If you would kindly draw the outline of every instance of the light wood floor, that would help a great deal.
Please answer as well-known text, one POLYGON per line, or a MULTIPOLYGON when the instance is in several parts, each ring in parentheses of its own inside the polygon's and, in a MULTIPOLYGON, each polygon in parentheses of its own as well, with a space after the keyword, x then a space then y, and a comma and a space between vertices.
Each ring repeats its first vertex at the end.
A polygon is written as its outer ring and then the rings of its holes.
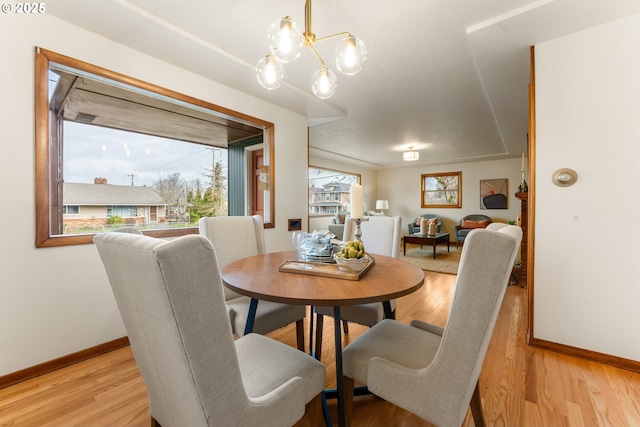
MULTIPOLYGON (((565 426, 569 427, 608 426, 640 426, 640 374, 526 346, 527 291, 518 286, 510 286, 507 292, 480 379, 480 387, 487 426, 565 426)), ((129 346, 55 372, 0 390, 0 427, 11 426, 98 426, 150 426, 146 391, 129 348, 129 346)), ((406 322, 415 317, 444 326, 449 307, 451 291, 455 276, 427 272, 426 282, 421 290, 398 301, 398 320, 406 322)), ((374 396, 356 397, 353 426, 427 426, 432 425, 407 412, 374 396)), ((335 388, 334 351, 331 320, 326 319, 323 345, 323 361, 327 367, 328 388, 335 388)), ((269 335, 295 347, 295 329, 293 325, 269 335)), ((366 329, 351 323, 347 342, 354 339, 366 329)), ((335 401, 329 404, 335 424, 336 416, 335 401)), ((462 426, 474 426, 469 413, 462 426)), ((297 424, 301 427, 309 425, 309 420, 303 419, 297 424)))

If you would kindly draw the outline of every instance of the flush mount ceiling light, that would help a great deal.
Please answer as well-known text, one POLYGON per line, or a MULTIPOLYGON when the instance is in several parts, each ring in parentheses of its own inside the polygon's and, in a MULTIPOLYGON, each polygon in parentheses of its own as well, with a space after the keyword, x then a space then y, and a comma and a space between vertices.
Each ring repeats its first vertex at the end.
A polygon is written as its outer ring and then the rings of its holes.
POLYGON ((409 151, 407 151, 403 152, 403 160, 406 161, 414 161, 419 159, 419 152, 415 151, 413 151, 413 146, 409 146, 409 151))
POLYGON ((302 34, 291 17, 287 16, 274 22, 269 29, 267 36, 269 41, 270 52, 257 62, 256 73, 258 81, 263 87, 270 90, 279 87, 284 75, 284 68, 282 63, 290 62, 298 58, 304 45, 310 48, 321 64, 321 69, 314 73, 312 77, 312 90, 317 97, 324 99, 330 98, 335 92, 337 85, 337 77, 331 70, 327 68, 322 58, 313 47, 314 43, 337 37, 344 36, 335 49, 336 69, 347 75, 352 75, 358 73, 366 60, 366 48, 363 42, 348 32, 339 33, 319 38, 312 32, 312 11, 311 0, 306 0, 305 5, 305 30, 302 34))

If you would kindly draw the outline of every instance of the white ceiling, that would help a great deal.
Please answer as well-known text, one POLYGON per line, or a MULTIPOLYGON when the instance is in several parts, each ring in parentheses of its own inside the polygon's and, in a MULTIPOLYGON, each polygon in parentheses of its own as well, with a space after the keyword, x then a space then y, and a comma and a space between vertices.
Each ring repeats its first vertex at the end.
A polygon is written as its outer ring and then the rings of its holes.
POLYGON ((383 0, 317 0, 313 4, 313 32, 320 37, 348 30, 366 43, 369 54, 364 69, 354 77, 339 74, 332 62, 335 41, 330 40, 314 45, 338 78, 338 89, 333 97, 324 101, 314 97, 310 87, 311 76, 319 67, 319 63, 308 48, 297 61, 285 65, 285 84, 274 91, 266 91, 256 81, 254 69, 256 62, 269 51, 265 32, 276 19, 289 15, 304 28, 304 0, 238 1, 222 0, 58 0, 47 3, 47 13, 145 53, 308 117, 311 128, 311 154, 374 169, 405 166, 400 153, 412 144, 420 153, 420 160, 410 165, 426 165, 519 157, 526 149, 529 70, 529 46, 632 14, 640 12, 640 0, 408 0, 398 2, 383 0))

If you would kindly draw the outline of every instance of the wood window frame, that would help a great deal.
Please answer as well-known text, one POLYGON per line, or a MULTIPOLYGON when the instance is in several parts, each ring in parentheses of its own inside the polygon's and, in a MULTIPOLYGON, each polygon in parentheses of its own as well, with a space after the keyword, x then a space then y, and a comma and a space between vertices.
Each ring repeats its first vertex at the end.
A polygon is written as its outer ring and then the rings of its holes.
MULTIPOLYGON (((49 108, 48 77, 50 63, 55 63, 98 76, 126 85, 185 103, 210 110, 225 117, 263 129, 264 139, 265 159, 268 163, 268 171, 270 183, 269 192, 269 217, 265 219, 264 228, 275 228, 275 193, 274 124, 251 116, 149 83, 41 48, 36 46, 35 53, 35 199, 36 221, 35 248, 52 247, 93 243, 93 234, 73 235, 52 234, 52 225, 63 215, 58 215, 57 211, 62 209, 62 195, 63 177, 60 169, 62 150, 59 125, 60 121, 55 118, 49 108)), ((156 237, 172 237, 198 233, 198 227, 145 231, 144 234, 156 237)))
POLYGON ((435 173, 423 174, 421 176, 421 208, 462 208, 462 172, 458 171, 456 172, 435 173), (458 185, 454 188, 440 188, 433 190, 427 189, 427 180, 431 180, 434 179, 439 182, 444 179, 450 179, 454 177, 458 185), (454 200, 450 202, 446 200, 441 203, 429 203, 432 199, 428 198, 426 193, 443 193, 441 192, 455 194, 454 200))

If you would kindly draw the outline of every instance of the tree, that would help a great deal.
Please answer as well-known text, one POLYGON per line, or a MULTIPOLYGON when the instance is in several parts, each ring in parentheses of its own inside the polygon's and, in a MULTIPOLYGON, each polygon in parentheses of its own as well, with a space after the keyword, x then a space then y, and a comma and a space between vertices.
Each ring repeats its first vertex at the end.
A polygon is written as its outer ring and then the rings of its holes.
POLYGON ((228 203, 226 185, 227 176, 224 176, 222 159, 218 158, 214 163, 213 168, 207 176, 211 180, 211 184, 205 191, 201 201, 201 204, 198 210, 198 215, 203 216, 213 217, 220 216, 226 216, 228 211, 228 203))
POLYGON ((160 195, 168 206, 168 212, 184 213, 187 196, 185 181, 180 178, 180 173, 173 173, 165 176, 161 174, 156 181, 152 184, 152 188, 160 195))

